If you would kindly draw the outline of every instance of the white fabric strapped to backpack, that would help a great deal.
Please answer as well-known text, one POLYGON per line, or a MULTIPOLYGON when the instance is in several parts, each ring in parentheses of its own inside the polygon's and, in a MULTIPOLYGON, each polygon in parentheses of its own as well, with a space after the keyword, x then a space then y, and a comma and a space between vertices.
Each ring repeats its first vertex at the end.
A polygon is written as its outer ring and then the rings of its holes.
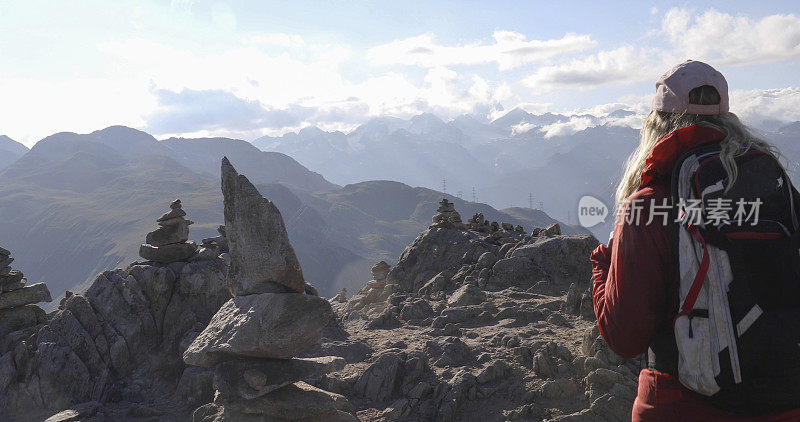
MULTIPOLYGON (((720 388, 715 379, 720 373, 719 353, 727 348, 735 381, 741 383, 741 373, 734 329, 727 300, 728 287, 733 279, 733 275, 727 253, 695 236, 682 225, 679 229, 678 249, 679 255, 681 308, 688 306, 688 311, 698 310, 708 310, 707 317, 681 313, 674 320, 674 331, 679 353, 678 368, 680 382, 689 389, 708 396, 715 394, 720 388), (693 304, 686 302, 698 275, 701 271, 705 253, 708 261, 705 277, 701 280, 702 286, 693 304)), ((679 172, 678 196, 683 200, 695 199, 691 189, 691 177, 697 170, 699 163, 698 156, 691 156, 684 161, 679 172)), ((754 314, 753 321, 759 316, 754 314)))

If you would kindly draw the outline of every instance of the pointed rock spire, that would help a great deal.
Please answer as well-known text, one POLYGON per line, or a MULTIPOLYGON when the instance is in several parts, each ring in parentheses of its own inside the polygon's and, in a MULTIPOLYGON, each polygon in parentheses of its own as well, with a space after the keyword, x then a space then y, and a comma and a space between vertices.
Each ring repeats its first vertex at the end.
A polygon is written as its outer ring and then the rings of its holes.
POLYGON ((272 202, 262 196, 255 187, 244 175, 240 175, 230 163, 227 158, 223 158, 221 169, 224 204, 225 227, 231 259, 228 275, 228 286, 234 296, 280 291, 287 288, 301 294, 305 289, 305 283, 299 262, 290 243, 280 211, 272 202))

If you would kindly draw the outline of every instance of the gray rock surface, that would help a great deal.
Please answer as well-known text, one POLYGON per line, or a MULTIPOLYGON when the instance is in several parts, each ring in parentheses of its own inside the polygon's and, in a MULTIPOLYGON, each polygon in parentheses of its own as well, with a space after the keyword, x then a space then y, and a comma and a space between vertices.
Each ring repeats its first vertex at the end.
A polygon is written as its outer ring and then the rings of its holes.
POLYGON ((210 367, 219 362, 241 356, 268 358, 289 358, 317 342, 321 337, 322 330, 334 314, 329 304, 324 298, 296 293, 277 294, 273 293, 264 293, 235 297, 224 304, 206 327, 184 353, 184 361, 188 364, 197 366, 210 367))
POLYGON ((221 363, 214 368, 214 385, 221 395, 228 397, 240 397, 246 399, 254 399, 296 382, 343 369, 346 363, 344 358, 329 356, 325 357, 300 359, 296 358, 282 360, 276 359, 257 359, 239 358, 221 363))
MULTIPOLYGON (((185 389, 183 395, 177 395, 177 385, 185 366, 178 351, 180 342, 194 330, 200 331, 223 302, 231 297, 224 283, 226 266, 221 258, 172 268, 158 263, 138 264, 126 270, 109 271, 99 275, 83 295, 74 294, 65 299, 57 311, 49 317, 39 308, 32 305, 0 311, 0 327, 11 332, 0 336, 0 411, 5 415, 15 415, 21 420, 43 420, 51 416, 57 420, 118 420, 157 415, 164 420, 183 420, 191 409, 186 407, 199 400, 193 394, 202 395, 203 388, 185 389)), ((206 383, 210 389, 211 380, 208 376, 206 383)))
POLYGON ((462 286, 453 293, 448 300, 448 306, 458 306, 477 305, 483 302, 486 298, 486 293, 476 286, 471 284, 467 284, 462 286))
POLYGON ((48 287, 43 283, 38 283, 29 286, 0 294, 0 309, 5 309, 43 302, 50 302, 52 299, 48 287))
MULTIPOLYGON (((317 388, 304 382, 298 382, 276 390, 269 395, 250 400, 240 400, 229 402, 219 395, 215 400, 215 404, 222 405, 226 411, 236 415, 260 415, 265 420, 289 421, 306 419, 324 421, 334 417, 341 418, 340 411, 347 412, 353 410, 348 400, 343 396, 317 388)), ((241 419, 228 417, 219 420, 235 421, 241 419)), ((357 421, 351 414, 349 418, 344 420, 357 421)), ((209 419, 198 419, 204 421, 209 419)))
POLYGON ((148 244, 143 244, 140 246, 139 255, 146 260, 161 263, 170 263, 188 260, 193 255, 197 249, 197 245, 193 242, 189 242, 164 245, 159 247, 148 244))
POLYGON ((280 211, 272 202, 262 196, 249 180, 243 175, 238 174, 228 160, 223 157, 222 164, 222 189, 224 197, 225 226, 229 250, 232 258, 228 276, 228 285, 235 296, 258 293, 269 291, 265 286, 268 282, 284 285, 300 293, 304 292, 305 283, 300 266, 289 240, 280 211))
POLYGON ((591 280, 591 263, 586 258, 599 243, 592 235, 577 235, 575 236, 564 236, 542 237, 536 238, 510 252, 510 258, 529 258, 533 264, 544 271, 550 280, 558 284, 587 283, 591 280))

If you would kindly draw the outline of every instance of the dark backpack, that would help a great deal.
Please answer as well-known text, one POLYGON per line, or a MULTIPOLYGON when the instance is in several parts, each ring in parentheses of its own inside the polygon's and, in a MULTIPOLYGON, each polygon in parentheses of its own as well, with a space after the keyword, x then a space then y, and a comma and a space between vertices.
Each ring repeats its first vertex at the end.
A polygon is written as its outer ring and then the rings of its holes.
POLYGON ((728 179, 721 160, 719 143, 712 143, 689 151, 678 160, 672 173, 672 200, 676 210, 673 214, 679 221, 677 225, 678 274, 680 278, 680 308, 673 325, 678 351, 678 376, 684 386, 705 396, 714 407, 743 415, 759 415, 776 413, 800 407, 800 249, 797 212, 800 199, 783 168, 772 155, 754 149, 735 158, 739 175, 726 193, 728 179), (692 209, 699 205, 701 218, 699 224, 692 209), (758 210, 757 223, 753 211, 756 206, 758 210))

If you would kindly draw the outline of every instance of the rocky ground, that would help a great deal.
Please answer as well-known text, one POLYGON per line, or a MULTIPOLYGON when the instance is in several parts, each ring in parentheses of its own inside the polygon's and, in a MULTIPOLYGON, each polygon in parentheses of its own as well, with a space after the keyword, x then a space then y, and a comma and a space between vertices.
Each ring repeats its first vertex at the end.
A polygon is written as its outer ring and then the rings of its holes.
MULTIPOLYGON (((177 200, 143 247, 149 260, 101 274, 84 294, 69 294, 52 314, 39 313, 20 330, 0 333, 0 407, 5 420, 289 421, 439 421, 570 420, 603 421, 629 420, 639 363, 616 357, 599 337, 589 295, 590 266, 587 255, 598 243, 592 236, 564 236, 557 225, 528 232, 521 227, 485 221, 479 213, 464 223, 450 202, 443 201, 431 227, 406 248, 393 269, 383 262, 374 265, 373 279, 349 299, 346 291, 328 301, 317 297, 313 287, 304 282, 278 210, 231 168, 224 183, 226 223, 216 238, 205 239, 199 247, 187 244, 188 222, 177 200)), ((10 327, 6 314, 0 312, 0 325, 10 327)))
POLYGON ((340 297, 332 299, 342 329, 332 330, 313 353, 337 354, 349 360, 345 370, 319 378, 317 384, 347 397, 355 404, 360 421, 413 420, 470 420, 493 421, 516 420, 556 420, 615 421, 630 420, 630 409, 634 398, 639 362, 623 360, 610 351, 598 334, 589 292, 590 268, 587 254, 598 242, 590 236, 560 236, 557 226, 528 235, 509 230, 498 237, 460 227, 433 227, 421 234, 386 276, 377 271, 373 280, 347 302, 340 297))

